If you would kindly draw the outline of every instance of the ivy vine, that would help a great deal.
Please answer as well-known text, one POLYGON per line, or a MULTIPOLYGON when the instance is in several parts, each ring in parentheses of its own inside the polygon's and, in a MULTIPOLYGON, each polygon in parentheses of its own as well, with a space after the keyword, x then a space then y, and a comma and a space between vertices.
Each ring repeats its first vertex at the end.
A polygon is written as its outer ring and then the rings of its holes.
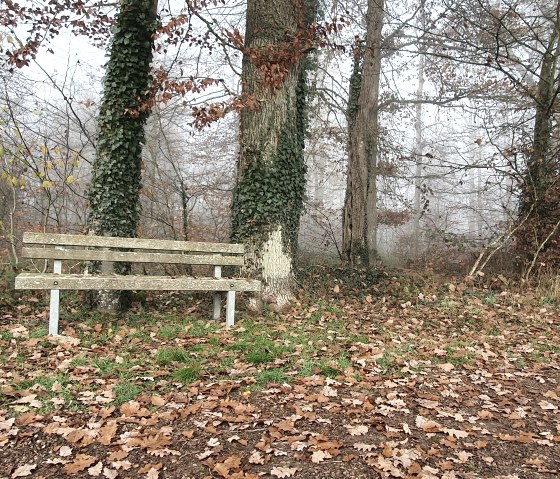
POLYGON ((361 93, 362 81, 363 59, 363 47, 359 46, 354 57, 352 74, 349 83, 349 96, 346 113, 347 120, 350 130, 352 129, 357 117, 359 109, 359 98, 361 93))
POLYGON ((267 140, 267 132, 261 132, 263 145, 243 151, 243 164, 247 165, 236 188, 232 210, 232 240, 237 243, 250 241, 258 243, 265 241, 269 234, 280 225, 283 232, 284 247, 293 254, 296 248, 300 217, 302 213, 306 182, 305 176, 307 169, 303 153, 307 123, 307 101, 308 89, 306 80, 309 63, 307 59, 302 62, 298 79, 295 103, 289 110, 287 119, 282 127, 277 148, 271 158, 263 158, 264 144, 267 140))
POLYGON ((130 237, 135 236, 140 212, 139 192, 141 187, 141 154, 144 141, 144 127, 150 111, 147 95, 151 82, 150 70, 153 52, 153 37, 157 25, 156 0, 121 0, 121 9, 117 17, 104 82, 103 97, 98 120, 99 132, 96 158, 93 168, 93 176, 89 192, 91 209, 89 223, 95 234, 130 237))

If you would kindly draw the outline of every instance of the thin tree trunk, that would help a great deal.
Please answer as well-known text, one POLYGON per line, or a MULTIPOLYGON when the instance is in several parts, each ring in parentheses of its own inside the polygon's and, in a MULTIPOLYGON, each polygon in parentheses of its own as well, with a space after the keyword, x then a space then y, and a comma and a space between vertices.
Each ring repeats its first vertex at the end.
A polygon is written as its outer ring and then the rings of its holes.
POLYGON ((349 153, 347 183, 343 217, 343 257, 346 262, 357 265, 372 266, 377 258, 377 239, 378 219, 377 196, 377 168, 379 149, 379 93, 381 66, 381 36, 384 17, 384 0, 368 0, 366 40, 364 50, 358 53, 363 59, 361 66, 356 62, 351 85, 348 116, 349 132, 349 153))
POLYGON ((423 167, 422 160, 424 143, 423 138, 423 133, 422 114, 423 110, 421 101, 424 93, 424 70, 425 58, 422 52, 419 57, 418 72, 418 83, 416 95, 417 101, 415 115, 415 144, 414 148, 415 168, 414 185, 415 189, 413 210, 414 212, 412 233, 413 237, 413 255, 415 258, 419 256, 420 236, 420 221, 423 210, 421 202, 421 195, 423 167))

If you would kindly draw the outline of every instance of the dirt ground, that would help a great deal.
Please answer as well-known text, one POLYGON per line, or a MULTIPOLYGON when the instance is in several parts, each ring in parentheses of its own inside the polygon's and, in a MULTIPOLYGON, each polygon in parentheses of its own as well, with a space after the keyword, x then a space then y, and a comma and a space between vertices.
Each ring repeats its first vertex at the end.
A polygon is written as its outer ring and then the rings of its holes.
POLYGON ((303 292, 300 300, 288 313, 242 313, 233 331, 204 319, 211 307, 205 299, 153 296, 134 314, 109 320, 68 307, 62 337, 45 338, 46 313, 44 298, 26 297, 2 311, 0 326, 0 478, 55 478, 72 477, 176 479, 213 478, 439 478, 549 479, 560 477, 560 309, 532 294, 449 283, 413 288, 388 279, 385 285, 348 290, 340 281, 323 294, 303 292))

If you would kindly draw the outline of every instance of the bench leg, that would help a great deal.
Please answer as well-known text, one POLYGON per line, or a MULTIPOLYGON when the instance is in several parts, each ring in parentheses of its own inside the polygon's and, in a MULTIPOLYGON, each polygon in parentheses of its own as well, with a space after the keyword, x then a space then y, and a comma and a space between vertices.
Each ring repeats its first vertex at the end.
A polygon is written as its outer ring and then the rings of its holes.
POLYGON ((216 292, 215 294, 214 292, 214 300, 213 315, 213 319, 216 320, 220 318, 221 310, 221 302, 222 296, 220 292, 216 292))
MULTIPOLYGON (((51 290, 50 295, 50 301, 49 324, 49 329, 48 334, 54 336, 58 335, 59 311, 60 297, 60 290, 51 290)), ((56 274, 60 274, 62 270, 62 262, 59 260, 54 260, 53 271, 56 274)))
MULTIPOLYGON (((221 293, 219 292, 215 292, 214 295, 213 319, 216 320, 220 318, 221 308, 221 293)), ((221 278, 222 272, 222 267, 218 265, 214 267, 214 278, 218 279, 221 278)))
POLYGON ((226 329, 229 329, 229 327, 234 325, 235 305, 235 291, 228 291, 227 294, 226 317, 226 329))

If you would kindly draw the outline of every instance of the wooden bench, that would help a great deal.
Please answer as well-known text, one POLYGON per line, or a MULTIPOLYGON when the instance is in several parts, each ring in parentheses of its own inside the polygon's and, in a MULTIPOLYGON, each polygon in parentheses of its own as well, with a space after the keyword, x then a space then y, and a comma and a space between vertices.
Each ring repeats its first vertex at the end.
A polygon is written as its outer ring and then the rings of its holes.
POLYGON ((15 289, 34 289, 51 290, 49 328, 49 335, 58 335, 59 305, 59 290, 147 290, 170 291, 214 291, 214 304, 213 319, 219 319, 221 311, 221 301, 222 293, 227 293, 226 312, 226 328, 234 324, 235 302, 235 292, 255 292, 261 289, 260 281, 237 278, 222 278, 222 266, 244 266, 244 245, 147 239, 40 233, 24 233, 22 254, 23 258, 53 260, 53 273, 22 273, 17 276, 15 282, 15 289), (62 270, 62 261, 70 260, 82 262, 91 261, 102 261, 104 266, 103 271, 112 271, 112 262, 139 263, 149 263, 163 265, 210 265, 214 267, 213 276, 199 278, 185 275, 167 276, 100 274, 72 274, 62 270))

